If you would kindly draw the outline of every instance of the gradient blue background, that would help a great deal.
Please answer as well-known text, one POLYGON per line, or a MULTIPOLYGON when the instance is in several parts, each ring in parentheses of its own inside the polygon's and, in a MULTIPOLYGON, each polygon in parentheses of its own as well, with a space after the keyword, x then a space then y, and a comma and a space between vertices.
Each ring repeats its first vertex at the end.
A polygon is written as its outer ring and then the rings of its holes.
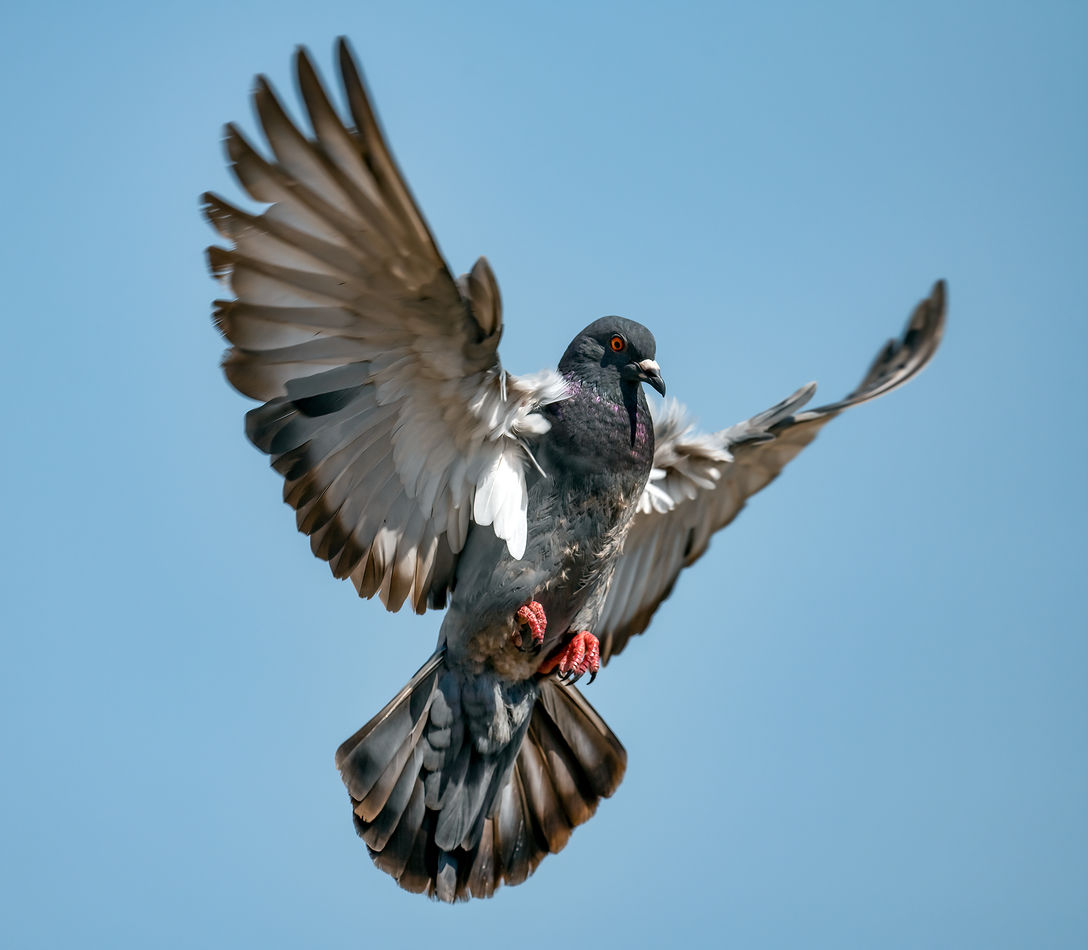
POLYGON ((261 2, 18 4, 0 14, 4 100, 4 507, 0 942, 11 947, 637 946, 826 947, 1082 947, 1088 944, 1088 650, 1084 615, 1086 267, 1088 243, 1087 7, 1081 3, 577 4, 261 2), (488 254, 506 297, 505 364, 516 373, 554 364, 572 333, 600 314, 618 312, 653 327, 669 388, 711 429, 758 412, 813 377, 828 399, 847 391, 937 276, 950 280, 950 329, 933 366, 906 389, 837 421, 712 546, 639 639, 586 691, 630 751, 622 788, 528 884, 452 909, 399 891, 365 856, 332 762, 333 750, 397 690, 430 651, 438 619, 389 615, 332 579, 295 531, 276 476, 241 434, 246 403, 221 379, 202 249, 213 237, 197 215, 197 195, 210 187, 238 200, 218 146, 223 121, 253 126, 246 94, 259 70, 288 92, 293 45, 310 44, 327 77, 338 33, 354 39, 395 151, 455 272, 488 254))

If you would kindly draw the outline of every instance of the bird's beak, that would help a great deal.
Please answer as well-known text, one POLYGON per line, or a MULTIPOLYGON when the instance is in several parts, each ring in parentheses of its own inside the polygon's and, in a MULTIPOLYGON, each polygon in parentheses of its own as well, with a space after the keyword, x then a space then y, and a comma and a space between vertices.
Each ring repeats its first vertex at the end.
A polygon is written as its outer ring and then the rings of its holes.
POLYGON ((653 359, 648 359, 640 361, 636 364, 639 370, 638 379, 643 382, 647 382, 664 397, 666 390, 666 386, 661 374, 659 365, 653 359))

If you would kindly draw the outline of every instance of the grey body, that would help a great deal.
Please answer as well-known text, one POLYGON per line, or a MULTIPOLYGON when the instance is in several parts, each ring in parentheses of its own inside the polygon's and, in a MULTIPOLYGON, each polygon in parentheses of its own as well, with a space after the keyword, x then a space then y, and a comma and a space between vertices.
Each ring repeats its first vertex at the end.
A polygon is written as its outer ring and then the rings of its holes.
POLYGON ((542 604, 549 622, 542 655, 552 652, 569 633, 594 629, 620 547, 651 470, 654 450, 653 424, 642 387, 623 382, 616 374, 585 374, 568 377, 570 398, 545 408, 552 428, 529 447, 540 467, 528 475, 528 541, 523 558, 513 558, 507 546, 488 529, 471 529, 458 565, 449 609, 441 628, 439 645, 448 648, 450 666, 475 673, 490 671, 506 679, 521 680, 533 675, 540 663, 514 646, 515 611, 530 599, 542 604))

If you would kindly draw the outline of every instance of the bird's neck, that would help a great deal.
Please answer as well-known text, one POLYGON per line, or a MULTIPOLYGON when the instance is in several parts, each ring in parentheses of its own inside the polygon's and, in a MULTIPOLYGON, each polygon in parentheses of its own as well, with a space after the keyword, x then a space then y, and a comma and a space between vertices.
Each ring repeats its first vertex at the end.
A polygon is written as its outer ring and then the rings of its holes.
POLYGON ((652 462, 654 445, 653 425, 646 399, 639 385, 626 383, 618 379, 589 379, 567 372, 568 398, 545 408, 552 422, 552 438, 572 456, 582 457, 589 466, 609 470, 631 467, 648 470, 652 462))

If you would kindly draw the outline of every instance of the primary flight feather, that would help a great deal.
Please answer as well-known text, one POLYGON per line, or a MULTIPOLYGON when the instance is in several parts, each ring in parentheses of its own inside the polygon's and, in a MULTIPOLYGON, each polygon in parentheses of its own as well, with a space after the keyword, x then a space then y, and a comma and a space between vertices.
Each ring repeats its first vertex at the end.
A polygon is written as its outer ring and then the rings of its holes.
POLYGON ((257 216, 207 193, 204 213, 230 246, 209 248, 210 270, 229 285, 232 299, 215 301, 215 322, 230 344, 223 368, 233 387, 263 404, 247 413, 246 433, 285 479, 284 494, 315 554, 366 597, 377 595, 389 610, 446 608, 435 652, 395 698, 337 751, 336 762, 351 797, 355 825, 376 863, 406 888, 448 901, 491 895, 501 883, 520 883, 617 789, 627 753, 573 683, 597 669, 644 629, 682 570, 705 551, 710 539, 839 412, 892 390, 925 367, 944 330, 945 294, 941 281, 915 310, 902 337, 886 344, 855 391, 836 403, 805 411, 816 386, 809 384, 764 413, 711 435, 693 433, 676 402, 653 414, 642 387, 666 392, 651 332, 634 321, 604 316, 576 335, 555 369, 519 378, 504 372, 497 356, 503 313, 497 280, 483 257, 461 278, 453 278, 386 145, 349 46, 341 39, 337 51, 348 116, 334 108, 305 49, 296 53, 297 82, 312 131, 296 128, 265 79, 258 77, 254 105, 272 156, 265 158, 233 124, 226 127, 225 147, 239 185, 266 209, 257 216))

